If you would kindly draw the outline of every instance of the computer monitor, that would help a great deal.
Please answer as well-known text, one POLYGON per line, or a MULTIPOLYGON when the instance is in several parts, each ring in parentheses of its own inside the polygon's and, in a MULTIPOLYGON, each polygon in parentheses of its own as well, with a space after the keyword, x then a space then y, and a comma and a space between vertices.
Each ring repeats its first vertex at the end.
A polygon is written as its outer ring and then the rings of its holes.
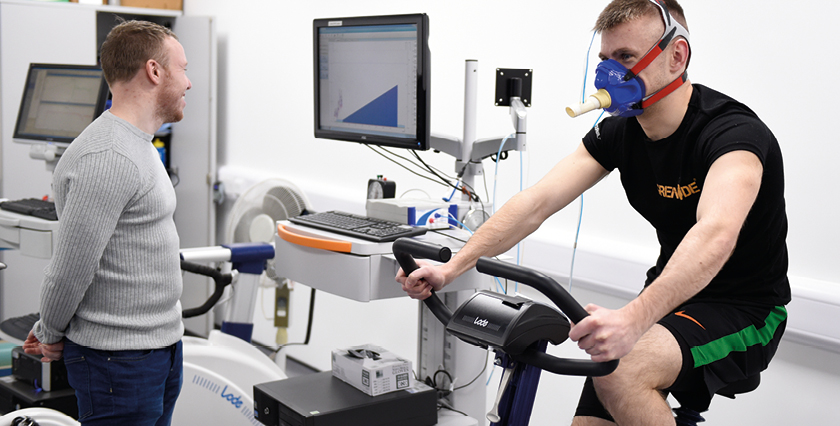
POLYGON ((42 64, 32 63, 29 67, 13 137, 14 141, 24 143, 49 143, 61 146, 67 146, 95 119, 104 111, 109 91, 101 69, 97 66, 54 64, 42 64))
POLYGON ((428 150, 430 135, 429 117, 430 101, 430 54, 428 46, 428 16, 424 14, 399 15, 324 19, 314 19, 314 129, 315 137, 420 150, 428 150))

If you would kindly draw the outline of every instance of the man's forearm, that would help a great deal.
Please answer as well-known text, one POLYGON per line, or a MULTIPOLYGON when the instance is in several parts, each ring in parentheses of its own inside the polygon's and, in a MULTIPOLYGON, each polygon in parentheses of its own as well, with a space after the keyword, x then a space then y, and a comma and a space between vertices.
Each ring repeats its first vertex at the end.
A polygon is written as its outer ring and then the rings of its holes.
POLYGON ((483 256, 496 256, 508 251, 520 241, 536 230, 545 218, 535 213, 535 203, 530 192, 526 190, 517 194, 476 231, 465 246, 455 254, 452 259, 445 266, 446 284, 450 282, 465 272, 474 267, 478 259, 483 256))
POLYGON ((761 181, 763 168, 756 155, 745 151, 734 151, 722 156, 712 165, 706 179, 698 206, 697 221, 682 240, 660 275, 642 294, 627 306, 637 320, 649 327, 707 286, 723 267, 733 252, 742 226, 756 198, 761 181))
POLYGON ((688 232, 659 277, 635 299, 625 307, 645 330, 705 288, 723 267, 733 251, 738 235, 717 226, 699 223, 688 232))

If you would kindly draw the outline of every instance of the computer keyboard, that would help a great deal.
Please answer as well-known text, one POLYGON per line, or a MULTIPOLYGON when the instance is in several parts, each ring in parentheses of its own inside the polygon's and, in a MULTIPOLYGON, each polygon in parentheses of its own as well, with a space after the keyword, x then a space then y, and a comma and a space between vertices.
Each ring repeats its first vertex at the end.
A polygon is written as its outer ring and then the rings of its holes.
POLYGON ((0 209, 1 209, 53 221, 58 221, 54 202, 33 198, 28 199, 12 200, 0 203, 0 209))
POLYGON ((337 211, 330 211, 293 217, 288 220, 293 223, 328 231, 339 234, 375 242, 390 242, 402 237, 410 237, 425 234, 427 228, 415 227, 404 224, 337 211))

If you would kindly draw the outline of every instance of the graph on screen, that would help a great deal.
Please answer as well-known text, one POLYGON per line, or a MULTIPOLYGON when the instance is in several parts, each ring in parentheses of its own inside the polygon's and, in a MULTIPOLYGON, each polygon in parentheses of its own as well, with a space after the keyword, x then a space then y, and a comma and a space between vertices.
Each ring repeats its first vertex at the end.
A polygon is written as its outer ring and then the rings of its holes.
POLYGON ((409 25, 387 31, 371 28, 334 29, 332 33, 327 33, 321 40, 320 51, 322 56, 320 73, 321 97, 321 126, 327 128, 410 137, 416 134, 415 116, 417 75, 416 62, 416 30, 409 25))
POLYGON ((394 87, 346 117, 342 121, 346 123, 365 124, 392 127, 398 127, 398 91, 399 85, 394 87))

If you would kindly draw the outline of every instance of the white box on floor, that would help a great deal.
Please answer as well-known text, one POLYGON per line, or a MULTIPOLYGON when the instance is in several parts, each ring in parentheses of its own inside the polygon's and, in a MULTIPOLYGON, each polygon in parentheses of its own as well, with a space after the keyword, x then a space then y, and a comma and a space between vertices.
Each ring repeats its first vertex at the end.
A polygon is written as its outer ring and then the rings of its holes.
POLYGON ((375 396, 394 391, 410 388, 413 384, 413 378, 410 361, 402 358, 380 347, 368 344, 342 349, 333 349, 332 354, 332 372, 334 376, 355 387, 368 395, 375 396))

